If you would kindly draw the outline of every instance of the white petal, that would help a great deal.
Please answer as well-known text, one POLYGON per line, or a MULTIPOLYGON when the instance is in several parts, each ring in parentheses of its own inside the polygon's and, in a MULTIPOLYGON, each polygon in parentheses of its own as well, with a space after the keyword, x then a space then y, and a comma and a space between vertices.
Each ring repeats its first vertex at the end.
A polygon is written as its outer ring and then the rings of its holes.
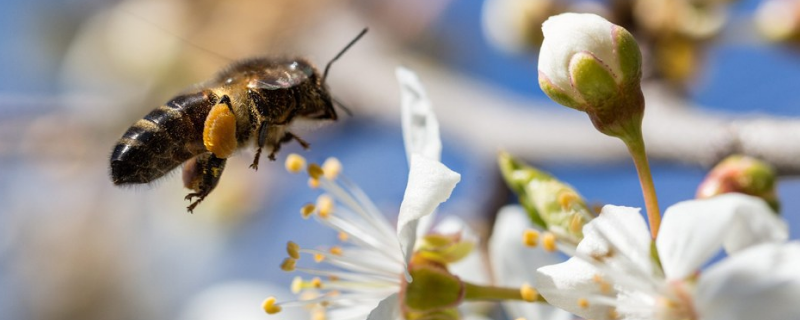
MULTIPOLYGON (((547 252, 538 247, 532 248, 525 246, 522 242, 522 235, 525 229, 534 228, 523 208, 515 205, 501 208, 497 216, 489 243, 489 252, 493 266, 494 275, 498 285, 508 287, 517 287, 527 283, 536 287, 536 268, 561 262, 563 258, 557 254, 547 252)), ((512 302, 504 302, 503 306, 513 319, 519 318, 551 320, 571 319, 570 313, 547 305, 536 303, 512 302)))
POLYGON ((468 241, 473 243, 476 247, 466 257, 454 263, 448 264, 448 268, 451 273, 459 277, 461 280, 477 284, 487 284, 490 280, 489 273, 485 264, 486 259, 483 253, 480 249, 480 236, 470 228, 465 221, 455 216, 447 216, 435 227, 433 231, 442 234, 461 234, 461 241, 468 241))
POLYGON ((572 85, 568 71, 569 62, 573 55, 579 52, 589 52, 605 63, 614 74, 620 76, 620 69, 619 60, 614 51, 615 46, 612 37, 612 30, 614 25, 601 17, 591 14, 565 13, 551 17, 543 23, 542 29, 545 38, 539 55, 538 70, 548 76, 554 84, 567 92, 571 92, 572 85))
POLYGON ((668 279, 677 279, 684 278, 692 274, 719 251, 723 245, 729 254, 752 245, 767 242, 784 241, 788 236, 787 225, 775 215, 762 199, 740 194, 725 194, 710 199, 686 201, 674 205, 666 210, 656 243, 665 274, 668 279))
POLYGON ((403 201, 400 207, 398 221, 398 237, 407 262, 408 261, 417 237, 417 224, 419 219, 430 214, 437 208, 439 204, 447 200, 455 186, 460 180, 460 175, 439 162, 424 157, 418 154, 413 154, 411 160, 409 178, 403 201))
POLYGON ((400 320, 401 318, 399 307, 399 302, 398 293, 395 293, 380 301, 377 307, 370 312, 366 320, 384 320, 395 319, 400 320))
POLYGON ((695 305, 704 320, 780 320, 800 318, 800 304, 797 300, 800 294, 800 242, 791 242, 784 244, 769 243, 751 247, 735 254, 713 266, 700 276, 697 288, 695 305))
POLYGON ((630 272, 629 276, 637 276, 641 278, 652 278, 652 263, 650 255, 651 236, 639 208, 605 205, 599 216, 583 227, 584 238, 577 247, 578 252, 593 257, 604 257, 605 264, 621 272, 630 272))
POLYGON ((439 125, 425 90, 414 71, 399 66, 396 70, 396 76, 401 87, 401 119, 403 135, 408 161, 410 163, 412 154, 420 154, 429 159, 439 161, 441 157, 441 141, 439 131, 439 125))
POLYGON ((581 308, 578 303, 579 299, 585 299, 591 296, 600 295, 600 287, 594 280, 594 276, 600 272, 598 269, 578 258, 571 258, 566 262, 559 264, 544 267, 537 269, 536 287, 549 304, 573 313, 584 318, 600 320, 610 319, 610 308, 603 305, 590 303, 589 307, 581 308))

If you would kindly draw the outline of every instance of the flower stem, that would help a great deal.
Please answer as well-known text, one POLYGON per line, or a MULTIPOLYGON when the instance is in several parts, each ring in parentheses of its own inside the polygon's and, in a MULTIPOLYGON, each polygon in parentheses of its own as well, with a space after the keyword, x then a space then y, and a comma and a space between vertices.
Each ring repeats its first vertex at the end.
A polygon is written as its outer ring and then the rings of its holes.
MULTIPOLYGON (((525 301, 519 288, 506 288, 490 286, 482 286, 464 282, 465 288, 465 300, 473 301, 478 300, 484 301, 489 300, 497 301, 508 300, 514 300, 525 301)), ((535 302, 546 302, 542 296, 538 295, 535 302)))
POLYGON ((630 139, 622 139, 626 144, 635 164, 639 178, 645 203, 652 238, 656 239, 660 225, 661 216, 656 193, 646 153, 645 146, 641 133, 637 135, 633 135, 630 139))

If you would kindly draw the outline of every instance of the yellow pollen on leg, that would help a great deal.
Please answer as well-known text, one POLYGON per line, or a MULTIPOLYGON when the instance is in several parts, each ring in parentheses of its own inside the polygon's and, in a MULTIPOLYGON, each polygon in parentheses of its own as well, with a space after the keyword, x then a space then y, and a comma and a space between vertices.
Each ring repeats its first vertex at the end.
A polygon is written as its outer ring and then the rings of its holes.
POLYGON ((589 302, 587 299, 583 298, 579 298, 577 302, 578 306, 583 309, 585 309, 589 307, 589 302))
POLYGON ((538 241, 540 236, 539 232, 536 230, 530 229, 528 229, 523 232, 523 244, 528 247, 535 247, 538 245, 538 241))
POLYGON ((304 219, 308 219, 316 210, 316 206, 310 203, 305 205, 301 208, 300 212, 303 218, 304 219))
POLYGON ((551 252, 555 252, 557 248, 556 243, 556 235, 550 232, 545 232, 542 237, 542 246, 546 251, 551 252))
POLYGON ((276 300, 275 297, 267 297, 262 304, 262 307, 265 312, 269 314, 275 314, 279 313, 282 309, 280 306, 276 304, 276 300))
POLYGON ((343 242, 345 242, 349 239, 349 235, 347 233, 343 232, 339 232, 338 237, 339 240, 343 242))
POLYGON ((300 258, 300 252, 299 254, 300 246, 295 243, 291 241, 290 241, 288 242, 287 243, 287 248, 286 248, 288 255, 292 258, 296 260, 300 258))
POLYGON ((333 199, 329 196, 323 194, 318 197, 317 202, 318 213, 321 218, 325 218, 329 217, 332 213, 334 208, 334 203, 333 199))
POLYGON ((334 246, 329 249, 329 252, 334 255, 341 256, 343 252, 343 250, 341 247, 337 246, 334 246))
POLYGON ((336 179, 342 171, 343 167, 340 161, 336 158, 331 157, 331 158, 326 159, 322 166, 323 172, 324 170, 324 175, 327 179, 332 180, 336 179))
POLYGON ((309 164, 307 169, 308 171, 309 176, 314 179, 319 179, 324 175, 324 171, 323 170, 318 164, 312 163, 313 164, 309 164))
POLYGON ((280 266, 280 268, 284 271, 291 272, 289 271, 294 271, 296 266, 296 260, 290 257, 289 257, 285 259, 284 259, 280 266))
POLYGON ((539 295, 537 291, 530 285, 526 283, 527 284, 523 284, 520 288, 520 293, 523 300, 529 302, 533 302, 537 300, 539 295))
POLYGON ((285 167, 288 172, 293 173, 298 173, 302 171, 306 166, 306 162, 305 158, 295 153, 292 153, 287 156, 285 163, 285 167))

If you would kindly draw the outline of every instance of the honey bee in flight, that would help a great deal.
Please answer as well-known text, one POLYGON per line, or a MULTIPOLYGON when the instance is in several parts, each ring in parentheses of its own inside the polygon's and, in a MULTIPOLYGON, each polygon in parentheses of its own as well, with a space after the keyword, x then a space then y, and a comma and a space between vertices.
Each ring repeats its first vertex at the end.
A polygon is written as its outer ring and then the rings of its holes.
POLYGON ((308 60, 301 58, 257 58, 236 62, 219 73, 210 81, 197 87, 195 91, 179 95, 149 113, 135 123, 126 131, 113 149, 110 159, 111 179, 115 185, 148 183, 163 176, 184 162, 183 173, 184 186, 194 191, 184 198, 189 201, 196 198, 187 208, 190 213, 216 186, 225 167, 226 159, 239 149, 253 144, 258 150, 250 167, 257 170, 262 148, 268 148, 270 161, 274 159, 282 144, 295 140, 307 150, 310 144, 288 130, 293 121, 300 119, 315 121, 337 120, 332 99, 325 82, 331 64, 336 60, 366 33, 366 28, 327 64, 322 76, 308 60))

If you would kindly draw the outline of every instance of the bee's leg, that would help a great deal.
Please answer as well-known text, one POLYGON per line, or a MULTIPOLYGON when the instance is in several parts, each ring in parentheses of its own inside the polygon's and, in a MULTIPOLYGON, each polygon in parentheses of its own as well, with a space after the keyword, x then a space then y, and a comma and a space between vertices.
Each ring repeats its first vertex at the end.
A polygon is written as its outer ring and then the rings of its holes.
MULTIPOLYGON (((257 147, 256 154, 253 162, 249 167, 255 169, 253 170, 258 170, 258 165, 262 149, 266 143, 266 139, 268 134, 268 124, 265 120, 261 125, 258 132, 257 147)), ((271 160, 275 160, 272 157, 271 160)))
POLYGON ((288 141, 292 139, 296 140, 304 149, 309 149, 310 145, 310 144, 298 136, 292 133, 287 131, 282 141, 288 141))
POLYGON ((191 213, 196 206, 215 188, 219 181, 225 166, 226 159, 218 158, 212 153, 204 153, 188 161, 184 167, 183 172, 183 178, 185 187, 195 191, 184 198, 191 201, 194 196, 198 198, 186 208, 191 213))

